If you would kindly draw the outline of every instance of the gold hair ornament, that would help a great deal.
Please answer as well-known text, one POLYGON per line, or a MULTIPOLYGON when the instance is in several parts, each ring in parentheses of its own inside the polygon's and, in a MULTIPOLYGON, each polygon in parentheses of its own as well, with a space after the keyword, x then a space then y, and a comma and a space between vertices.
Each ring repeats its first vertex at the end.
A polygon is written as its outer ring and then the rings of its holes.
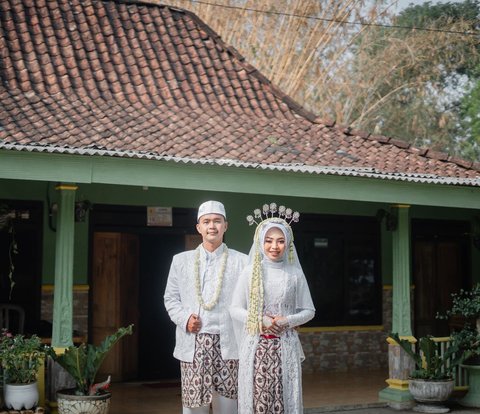
POLYGON ((278 213, 277 218, 283 218, 285 222, 288 226, 293 222, 299 222, 300 213, 291 209, 281 205, 277 208, 277 203, 271 203, 269 204, 264 204, 261 209, 256 209, 253 211, 254 215, 248 215, 246 218, 250 226, 254 224, 258 226, 264 221, 269 218, 275 217, 275 214, 278 213), (257 223, 256 219, 260 219, 261 221, 257 223), (265 217, 262 221, 262 213, 265 217))

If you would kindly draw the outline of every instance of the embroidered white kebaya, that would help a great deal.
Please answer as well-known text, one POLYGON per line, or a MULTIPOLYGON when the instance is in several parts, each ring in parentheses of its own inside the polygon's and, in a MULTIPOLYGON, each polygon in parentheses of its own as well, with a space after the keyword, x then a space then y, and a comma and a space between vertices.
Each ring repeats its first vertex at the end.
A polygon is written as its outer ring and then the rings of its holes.
POLYGON ((240 274, 232 299, 230 314, 234 322, 239 352, 239 370, 238 381, 239 387, 238 414, 255 414, 254 400, 257 396, 255 389, 255 380, 257 373, 261 378, 264 373, 256 371, 255 362, 257 352, 261 347, 261 341, 272 340, 262 330, 272 318, 285 321, 285 325, 275 333, 280 343, 279 353, 273 352, 269 355, 278 359, 281 369, 264 374, 281 380, 283 391, 283 414, 296 414, 303 413, 302 385, 302 374, 301 365, 304 355, 296 328, 315 317, 315 309, 310 293, 293 241, 293 234, 290 224, 299 220, 300 214, 286 207, 271 203, 253 211, 253 215, 248 215, 247 220, 250 225, 257 224, 252 246, 250 250, 248 266, 240 274), (277 228, 282 231, 285 239, 285 248, 283 256, 277 260, 271 260, 265 252, 265 243, 266 235, 271 228, 277 228))

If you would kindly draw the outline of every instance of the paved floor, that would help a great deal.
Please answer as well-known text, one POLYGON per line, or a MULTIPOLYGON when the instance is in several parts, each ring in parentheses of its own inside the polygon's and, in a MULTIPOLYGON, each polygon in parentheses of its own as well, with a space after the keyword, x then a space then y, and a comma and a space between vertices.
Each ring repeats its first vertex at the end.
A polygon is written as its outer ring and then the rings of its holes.
MULTIPOLYGON (((416 412, 412 410, 403 410, 399 411, 386 407, 384 408, 371 408, 357 409, 337 411, 305 411, 305 414, 324 414, 328 413, 341 414, 400 414, 404 413, 413 414, 416 412)), ((468 414, 479 414, 479 409, 469 409, 461 407, 451 407, 451 413, 468 414)))
MULTIPOLYGON (((339 373, 303 374, 303 396, 305 410, 329 407, 341 407, 361 404, 362 407, 378 404, 378 392, 386 386, 385 380, 388 376, 386 370, 379 371, 366 371, 339 373)), ((111 414, 176 414, 181 413, 181 394, 178 382, 166 381, 142 383, 137 382, 133 383, 112 384, 111 414)))
MULTIPOLYGON (((404 410, 397 410, 389 407, 382 403, 372 404, 366 406, 357 405, 342 407, 343 406, 329 407, 322 407, 304 410, 304 414, 325 414, 329 413, 338 414, 412 414, 416 412, 414 409, 404 410)), ((480 414, 480 409, 476 408, 470 408, 464 407, 454 402, 450 402, 448 407, 452 413, 467 414, 480 414)))
MULTIPOLYGON (((304 414, 323 414, 327 413, 342 414, 390 414, 415 413, 411 410, 399 411, 388 407, 383 403, 378 403, 378 394, 386 385, 385 380, 387 376, 386 371, 379 371, 338 373, 307 375, 303 375, 304 414)), ((142 383, 142 382, 113 384, 111 389, 112 393, 111 407, 110 412, 114 414, 181 414, 181 396, 179 384, 175 381, 142 383)), ((480 414, 480 410, 467 408, 457 405, 451 405, 452 413, 467 414, 480 414)))

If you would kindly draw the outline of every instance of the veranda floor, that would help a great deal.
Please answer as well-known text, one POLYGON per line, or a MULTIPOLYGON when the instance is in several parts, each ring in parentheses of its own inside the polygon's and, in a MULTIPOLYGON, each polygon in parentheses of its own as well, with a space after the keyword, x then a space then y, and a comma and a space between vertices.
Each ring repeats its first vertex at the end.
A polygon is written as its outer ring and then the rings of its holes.
MULTIPOLYGON (((309 409, 323 407, 331 407, 336 409, 340 407, 363 406, 371 406, 378 405, 378 392, 386 386, 385 380, 389 377, 386 370, 379 371, 363 371, 343 373, 329 373, 307 374, 303 376, 304 398, 304 408, 309 409)), ((112 384, 112 390, 111 413, 120 414, 177 414, 181 412, 180 388, 176 382, 163 382, 151 383, 135 382, 112 384)))

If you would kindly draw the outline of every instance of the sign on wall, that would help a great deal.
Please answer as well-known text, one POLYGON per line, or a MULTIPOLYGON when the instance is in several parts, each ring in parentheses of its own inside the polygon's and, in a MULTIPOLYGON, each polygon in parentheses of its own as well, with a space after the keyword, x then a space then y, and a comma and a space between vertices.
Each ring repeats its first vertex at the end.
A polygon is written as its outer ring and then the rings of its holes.
POLYGON ((147 226, 173 226, 172 213, 172 207, 147 207, 147 226))

